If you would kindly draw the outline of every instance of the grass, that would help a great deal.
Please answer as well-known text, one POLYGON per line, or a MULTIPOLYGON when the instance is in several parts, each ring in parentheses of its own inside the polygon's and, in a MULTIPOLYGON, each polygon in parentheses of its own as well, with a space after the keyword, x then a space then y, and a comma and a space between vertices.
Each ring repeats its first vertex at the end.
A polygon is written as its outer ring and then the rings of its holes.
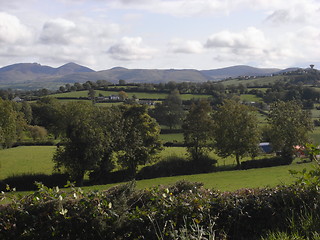
MULTIPOLYGON (((278 185, 285 184, 289 184, 294 182, 295 178, 289 174, 289 170, 301 170, 304 168, 311 169, 313 163, 309 163, 301 164, 293 163, 292 165, 286 166, 282 166, 266 168, 243 170, 228 171, 193 175, 169 177, 152 179, 142 180, 137 181, 137 188, 140 189, 149 188, 153 186, 164 185, 172 184, 180 180, 186 180, 194 182, 202 182, 206 188, 216 189, 222 191, 232 191, 243 188, 273 187, 278 185)), ((89 190, 103 190, 109 188, 117 184, 109 184, 107 185, 99 185, 87 187, 84 187, 84 189, 89 190)))
MULTIPOLYGON (((310 169, 312 165, 311 163, 298 164, 295 162, 288 166, 281 166, 268 168, 254 169, 238 171, 227 171, 204 174, 160 178, 137 181, 137 188, 146 188, 162 184, 170 184, 183 179, 190 181, 203 182, 206 188, 214 188, 223 191, 232 191, 241 188, 249 188, 271 186, 275 186, 281 184, 287 184, 291 183, 295 180, 288 172, 290 169, 295 170, 301 170, 304 168, 310 169)), ((1 179, 14 175, 26 173, 40 173, 51 174, 53 169, 52 156, 55 150, 54 146, 24 146, 20 147, 2 150, 0 151, 1 157, 0 161, 1 165, 0 178, 1 179)), ((164 157, 174 155, 186 157, 186 148, 176 147, 169 147, 171 148, 166 148, 160 153, 160 157, 164 157)), ((224 159, 219 157, 213 153, 210 153, 211 157, 218 160, 218 166, 230 165, 234 165, 235 163, 234 157, 229 157, 224 159)), ((92 190, 97 190, 106 189, 117 184, 109 184, 107 185, 99 185, 87 187, 83 189, 92 190)), ((250 159, 251 158, 247 158, 243 160, 250 159)))
POLYGON ((320 127, 315 127, 313 131, 310 135, 310 136, 312 140, 315 144, 319 144, 320 142, 320 127))
POLYGON ((164 142, 183 142, 184 140, 183 133, 172 133, 168 134, 162 134, 160 135, 160 139, 164 142))
POLYGON ((56 148, 55 146, 23 146, 19 147, 2 150, 0 150, 0 180, 6 178, 10 176, 27 173, 39 173, 52 174, 54 163, 53 165, 52 158, 53 154, 56 148))
MULTIPOLYGON (((153 100, 160 99, 164 99, 169 95, 166 93, 157 93, 137 92, 127 92, 128 97, 131 98, 134 94, 137 98, 142 99, 155 99, 153 100)), ((78 91, 63 93, 53 94, 49 96, 53 97, 57 97, 56 98, 60 97, 69 98, 73 98, 88 97, 88 93, 87 89, 82 91, 78 91)), ((189 100, 195 98, 209 98, 210 96, 211 95, 207 95, 187 94, 182 94, 180 95, 182 100, 189 100)), ((96 90, 96 96, 100 96, 98 95, 100 94, 104 96, 116 95, 120 92, 116 91, 110 91, 96 90)))
POLYGON ((262 85, 266 85, 270 83, 273 83, 279 80, 284 78, 284 76, 272 76, 268 77, 260 77, 253 79, 244 80, 234 79, 223 81, 221 81, 222 84, 226 86, 230 85, 234 85, 245 84, 243 85, 250 84, 255 86, 262 85))

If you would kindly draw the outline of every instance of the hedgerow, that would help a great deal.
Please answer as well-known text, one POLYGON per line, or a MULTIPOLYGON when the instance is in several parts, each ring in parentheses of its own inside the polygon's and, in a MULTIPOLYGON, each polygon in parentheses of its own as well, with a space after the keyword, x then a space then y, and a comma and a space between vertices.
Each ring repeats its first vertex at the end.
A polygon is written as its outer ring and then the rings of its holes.
MULTIPOLYGON (((84 192, 80 189, 72 187, 68 190, 61 190, 57 188, 48 188, 39 183, 39 190, 25 197, 11 199, 11 204, 0 206, 0 239, 141 239, 259 239, 272 231, 289 232, 293 230, 287 222, 291 219, 298 219, 302 212, 308 212, 320 219, 320 212, 318 204, 320 200, 320 190, 313 185, 308 187, 298 184, 291 186, 279 186, 275 188, 249 189, 242 189, 235 192, 221 192, 204 188, 201 183, 193 183, 185 181, 180 181, 170 186, 160 186, 142 190, 135 190, 134 182, 124 185, 120 185, 106 191, 92 192, 84 192)), ((3 193, 3 198, 11 195, 4 194, 3 193)))

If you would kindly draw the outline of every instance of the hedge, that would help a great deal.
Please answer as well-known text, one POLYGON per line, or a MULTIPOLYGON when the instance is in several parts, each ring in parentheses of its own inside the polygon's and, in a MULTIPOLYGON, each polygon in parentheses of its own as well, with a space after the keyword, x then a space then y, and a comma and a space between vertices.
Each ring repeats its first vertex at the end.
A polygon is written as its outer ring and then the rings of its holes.
POLYGON ((17 199, 13 199, 10 204, 0 206, 0 239, 116 239, 182 239, 176 237, 189 231, 190 234, 202 234, 203 239, 208 239, 210 234, 217 239, 259 239, 270 231, 290 231, 288 220, 297 218, 304 212, 312 214, 318 224, 315 229, 320 229, 320 212, 318 204, 320 199, 320 191, 315 187, 303 187, 299 185, 259 189, 244 189, 233 192, 221 192, 203 188, 202 184, 180 181, 173 185, 155 187, 150 189, 134 190, 134 183, 117 186, 107 191, 83 193, 81 189, 72 188, 68 191, 62 191, 57 188, 49 188, 39 185, 39 190, 30 195, 17 199))

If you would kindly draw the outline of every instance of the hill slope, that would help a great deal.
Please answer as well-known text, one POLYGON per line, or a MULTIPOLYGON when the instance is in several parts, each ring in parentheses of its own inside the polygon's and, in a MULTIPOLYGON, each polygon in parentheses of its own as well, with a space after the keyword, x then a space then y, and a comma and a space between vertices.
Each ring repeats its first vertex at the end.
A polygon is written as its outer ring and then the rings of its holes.
POLYGON ((128 82, 153 83, 167 82, 171 81, 180 82, 196 82, 215 81, 231 77, 244 76, 262 76, 269 75, 273 73, 281 71, 281 69, 272 69, 256 68, 248 66, 236 66, 218 69, 207 70, 183 69, 179 70, 175 69, 167 69, 163 70, 153 69, 128 69, 120 67, 116 67, 108 70, 96 71, 86 67, 73 63, 68 63, 62 66, 55 68, 48 66, 44 66, 37 63, 20 63, 0 68, 0 87, 5 88, 27 88, 31 89, 47 87, 48 88, 56 88, 67 83, 84 82, 89 81, 106 80, 115 83, 122 79, 128 82))

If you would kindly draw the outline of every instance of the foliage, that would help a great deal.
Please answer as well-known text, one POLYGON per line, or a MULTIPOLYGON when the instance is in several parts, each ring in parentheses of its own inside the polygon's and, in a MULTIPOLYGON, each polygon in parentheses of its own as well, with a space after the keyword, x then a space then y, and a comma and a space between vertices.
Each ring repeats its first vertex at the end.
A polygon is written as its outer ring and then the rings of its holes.
POLYGON ((154 116, 159 123, 169 127, 171 129, 181 125, 182 122, 185 114, 183 108, 182 102, 179 91, 176 89, 170 93, 162 103, 159 103, 155 105, 155 107, 152 112, 154 116))
POLYGON ((57 99, 49 97, 44 97, 39 100, 35 103, 31 105, 32 109, 33 120, 32 121, 32 125, 36 125, 44 127, 57 138, 60 135, 65 131, 65 122, 62 120, 64 116, 63 115, 62 107, 60 103, 59 103, 57 99))
POLYGON ((162 177, 181 175, 185 175, 214 172, 215 168, 216 160, 208 158, 201 160, 201 163, 194 161, 187 160, 181 157, 175 156, 171 156, 151 166, 147 166, 141 169, 138 173, 136 179, 144 179, 162 177))
POLYGON ((214 112, 214 126, 215 148, 219 156, 226 157, 231 155, 235 155, 236 159, 237 165, 240 169, 240 159, 244 156, 249 154, 254 157, 257 154, 258 146, 260 139, 260 132, 258 128, 258 122, 255 110, 252 107, 244 105, 234 100, 225 100, 222 105, 219 106, 217 111, 214 112))
POLYGON ((209 151, 212 149, 213 139, 212 131, 213 125, 213 121, 211 115, 212 109, 208 101, 200 100, 200 101, 192 105, 190 110, 186 117, 182 126, 184 136, 184 140, 186 147, 187 145, 187 150, 190 155, 192 159, 197 161, 207 157, 209 151))
POLYGON ((11 147, 13 143, 17 140, 22 133, 23 130, 26 125, 26 123, 21 113, 18 112, 14 110, 12 102, 6 100, 2 100, 0 97, 0 147, 11 147))
POLYGON ((293 160, 292 158, 294 151, 294 146, 299 145, 303 145, 310 140, 308 138, 308 133, 313 130, 313 125, 311 119, 310 112, 302 110, 301 106, 295 101, 290 101, 286 102, 278 101, 271 105, 270 113, 268 117, 268 122, 270 126, 270 138, 272 146, 275 151, 281 151, 282 157, 293 160))
MULTIPOLYGON (((305 229, 309 235, 302 235, 300 230, 299 235, 305 237, 319 235, 318 220, 320 213, 318 203, 320 199, 320 193, 314 188, 302 188, 298 185, 292 186, 280 186, 275 188, 255 189, 244 189, 234 192, 220 192, 203 188, 202 184, 181 181, 169 186, 160 186, 142 190, 134 190, 134 183, 118 186, 103 192, 84 192, 80 189, 72 187, 69 191, 63 191, 58 188, 48 188, 40 184, 38 191, 21 198, 13 198, 10 204, 0 206, 0 239, 7 239, 147 239, 189 239, 201 235, 203 239, 213 236, 218 239, 258 239, 270 232, 289 232, 293 229, 305 229), (303 211, 306 206, 308 211, 303 211)), ((2 194, 3 198, 11 197, 9 194, 2 194)))
POLYGON ((56 168, 64 167, 70 175, 72 179, 76 181, 78 185, 82 185, 84 176, 86 171, 94 169, 103 154, 103 134, 101 129, 95 119, 95 109, 92 105, 79 103, 70 103, 65 106, 64 111, 65 111, 63 120, 66 124, 66 134, 65 145, 58 147, 52 161, 56 162, 56 168))
POLYGON ((135 175, 138 165, 145 164, 151 160, 152 156, 160 150, 161 150, 161 142, 159 138, 160 128, 156 121, 148 115, 146 106, 134 105, 131 106, 124 106, 120 107, 121 115, 119 121, 118 119, 120 125, 119 130, 116 134, 117 134, 117 145, 115 151, 116 157, 120 165, 128 169, 133 176, 135 175))
POLYGON ((287 165, 291 163, 289 160, 289 163, 286 159, 279 157, 274 157, 270 158, 267 158, 254 160, 250 160, 241 162, 241 169, 245 169, 260 168, 271 167, 283 165, 287 165))
POLYGON ((13 187, 18 191, 26 191, 37 190, 37 185, 36 187, 35 182, 42 182, 45 186, 49 187, 53 187, 57 186, 61 187, 65 186, 68 180, 68 175, 66 174, 56 173, 48 175, 47 174, 31 173, 27 174, 17 174, 6 178, 0 181, 0 191, 6 191, 6 186, 8 185, 13 187))
POLYGON ((47 131, 44 127, 38 126, 34 125, 36 126, 29 125, 28 128, 27 128, 30 135, 35 142, 37 139, 43 141, 47 136, 47 131))

